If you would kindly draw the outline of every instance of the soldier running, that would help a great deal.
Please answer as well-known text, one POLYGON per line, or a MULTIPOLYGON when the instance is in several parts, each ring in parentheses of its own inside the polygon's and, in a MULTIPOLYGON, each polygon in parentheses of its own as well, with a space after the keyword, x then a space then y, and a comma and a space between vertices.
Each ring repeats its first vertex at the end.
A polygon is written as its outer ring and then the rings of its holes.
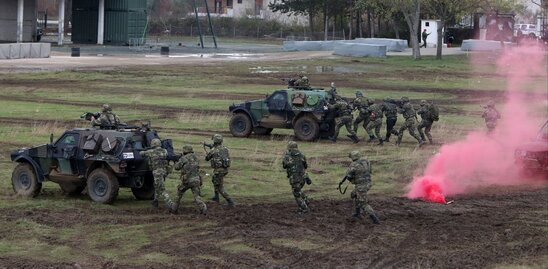
POLYGON ((161 147, 161 141, 157 138, 151 140, 151 149, 139 152, 141 156, 147 158, 150 169, 152 169, 152 173, 154 178, 154 184, 155 192, 154 199, 152 205, 157 208, 159 199, 162 199, 171 213, 174 209, 174 205, 168 194, 165 190, 164 181, 168 173, 168 162, 166 159, 168 154, 167 150, 161 147))
POLYGON ((175 213, 178 209, 183 195, 186 191, 190 189, 193 195, 194 201, 199 210, 201 214, 205 215, 207 212, 207 206, 202 200, 200 196, 202 181, 202 179, 199 173, 200 172, 199 161, 193 150, 192 146, 186 144, 183 148, 183 155, 175 165, 173 169, 182 171, 180 176, 181 182, 177 189, 177 195, 174 209, 175 213))
POLYGON ((221 194, 226 200, 229 206, 234 206, 234 202, 224 188, 224 177, 227 175, 231 162, 228 148, 222 145, 223 141, 223 137, 219 134, 215 134, 212 138, 213 142, 213 146, 212 150, 208 152, 205 158, 206 161, 210 161, 211 166, 213 169, 213 175, 212 180, 214 187, 214 196, 212 197, 212 201, 219 202, 219 194, 221 194))
POLYGON ((352 216, 355 219, 362 219, 362 213, 367 213, 375 224, 380 224, 380 221, 374 211, 368 203, 367 193, 372 186, 371 179, 371 167, 370 163, 358 150, 350 152, 349 157, 352 161, 343 180, 339 184, 339 191, 341 190, 341 186, 346 180, 355 185, 355 187, 351 194, 353 201, 355 212, 352 216))
POLYGON ((345 100, 341 98, 337 98, 336 103, 333 105, 329 104, 328 107, 337 111, 340 118, 340 122, 336 125, 334 135, 328 138, 332 141, 336 142, 341 127, 344 125, 349 133, 348 137, 351 138, 354 143, 358 143, 359 140, 351 126, 353 117, 352 114, 352 109, 350 105, 345 100))
POLYGON ((356 91, 356 97, 353 102, 353 105, 354 109, 358 110, 359 113, 353 123, 353 130, 356 134, 358 130, 358 125, 363 122, 363 128, 366 129, 366 127, 369 122, 369 117, 367 113, 368 104, 366 99, 361 91, 356 91))
POLYGON ((389 142, 389 137, 393 134, 397 136, 398 132, 394 129, 395 123, 396 125, 397 119, 398 108, 397 106, 391 98, 387 97, 384 101, 382 105, 382 111, 383 111, 386 118, 386 133, 385 137, 384 142, 389 142))
POLYGON ((368 102, 368 106, 367 113, 369 117, 369 123, 367 126, 366 130, 369 136, 368 142, 372 142, 376 139, 378 139, 378 145, 383 145, 383 141, 380 134, 380 130, 382 126, 382 122, 383 114, 381 105, 375 103, 375 100, 369 97, 368 102), (373 128, 375 131, 375 136, 373 133, 373 128))
POLYGON ((404 130, 408 130, 409 134, 415 138, 418 141, 419 147, 423 145, 424 141, 420 139, 420 137, 415 133, 416 129, 416 113, 413 107, 409 101, 409 97, 402 97, 401 100, 403 104, 400 113, 404 115, 405 120, 404 124, 401 126, 398 132, 398 139, 396 143, 399 146, 402 140, 404 130))
POLYGON ((420 107, 418 111, 417 112, 421 117, 421 121, 417 127, 420 136, 423 142, 424 140, 425 142, 425 134, 428 139, 430 144, 433 144, 432 134, 431 136, 430 132, 433 122, 432 114, 430 110, 430 104, 425 100, 421 100, 420 107))
POLYGON ((490 133, 495 129, 497 125, 497 121, 501 118, 501 116, 497 109, 495 107, 495 102, 492 100, 490 100, 485 108, 484 112, 483 113, 481 117, 485 119, 485 123, 488 130, 488 133, 490 133))
POLYGON ((302 190, 305 183, 309 185, 312 183, 311 180, 306 172, 307 167, 307 163, 305 155, 298 150, 298 146, 296 142, 290 141, 288 144, 286 153, 285 153, 282 164, 284 169, 286 169, 289 182, 292 188, 293 194, 299 208, 299 213, 309 213, 309 202, 307 197, 302 190))

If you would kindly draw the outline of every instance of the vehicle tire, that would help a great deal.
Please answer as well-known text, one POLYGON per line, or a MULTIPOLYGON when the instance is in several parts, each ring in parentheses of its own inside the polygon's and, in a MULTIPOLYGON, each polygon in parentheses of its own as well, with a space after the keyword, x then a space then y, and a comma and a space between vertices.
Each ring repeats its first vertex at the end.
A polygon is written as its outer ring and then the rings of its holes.
POLYGON ((59 185, 64 194, 73 195, 77 195, 82 193, 82 192, 85 188, 86 187, 85 184, 81 184, 66 182, 68 183, 59 183, 59 185))
POLYGON ((153 181, 155 181, 151 178, 147 177, 142 187, 138 188, 131 188, 132 192, 134 196, 137 200, 151 200, 154 198, 154 194, 155 190, 153 181))
POLYGON ((19 163, 13 171, 12 176, 12 186, 15 193, 24 197, 35 197, 41 192, 42 184, 38 181, 33 168, 30 164, 26 163, 19 163))
POLYGON ((319 126, 317 121, 313 118, 309 116, 304 116, 297 119, 294 126, 294 132, 296 137, 300 140, 308 141, 312 141, 317 139, 319 134, 319 126))
POLYGON ((273 130, 273 128, 267 128, 258 126, 254 128, 253 132, 257 135, 270 135, 273 130))
POLYGON ((110 171, 106 169, 102 168, 97 168, 91 172, 87 180, 87 184, 88 194, 92 200, 99 203, 108 204, 112 203, 116 198, 118 194, 119 188, 119 184, 118 180, 114 174, 110 171))
POLYGON ((251 119, 246 114, 242 113, 237 113, 232 116, 232 117, 229 124, 230 124, 230 131, 234 137, 248 137, 251 133, 253 129, 252 126, 251 119))

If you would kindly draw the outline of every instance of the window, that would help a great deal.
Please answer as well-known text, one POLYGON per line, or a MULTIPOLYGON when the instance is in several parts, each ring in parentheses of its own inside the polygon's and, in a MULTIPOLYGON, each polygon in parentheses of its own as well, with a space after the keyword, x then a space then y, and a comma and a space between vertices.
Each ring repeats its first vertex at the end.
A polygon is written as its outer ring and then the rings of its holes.
POLYGON ((242 0, 237 0, 238 5, 239 4, 242 4, 242 0))
POLYGON ((429 24, 429 22, 425 22, 425 26, 427 27, 431 26, 429 24))
POLYGON ((227 0, 226 2, 226 6, 230 8, 232 8, 233 4, 233 0, 227 0))
POLYGON ((287 101, 286 98, 286 94, 284 93, 276 93, 270 98, 269 103, 269 107, 270 109, 283 110, 285 107, 287 101))
POLYGON ((71 134, 67 134, 69 135, 66 135, 63 139, 61 143, 65 145, 74 145, 76 144, 76 140, 75 135, 71 134))

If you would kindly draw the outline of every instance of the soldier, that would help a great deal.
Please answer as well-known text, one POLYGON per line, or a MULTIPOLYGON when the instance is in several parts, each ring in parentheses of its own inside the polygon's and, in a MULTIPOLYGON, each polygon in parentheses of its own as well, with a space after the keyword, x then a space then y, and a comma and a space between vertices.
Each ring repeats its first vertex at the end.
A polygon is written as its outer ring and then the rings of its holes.
POLYGON ((424 140, 425 142, 425 132, 430 144, 433 144, 432 134, 431 136, 430 132, 433 122, 432 114, 430 110, 430 104, 425 100, 421 100, 420 107, 418 111, 417 112, 421 117, 421 121, 417 127, 420 136, 423 142, 424 140))
POLYGON ((208 152, 205 158, 206 161, 210 161, 211 166, 213 169, 213 175, 212 180, 214 187, 214 197, 212 197, 212 201, 219 202, 219 194, 221 194, 226 200, 229 206, 234 206, 234 202, 224 188, 223 179, 227 175, 230 165, 231 161, 229 156, 229 152, 228 148, 222 145, 223 141, 223 137, 219 134, 215 134, 212 138, 213 142, 213 146, 212 150, 208 152))
POLYGON ((418 142, 421 147, 424 143, 424 141, 420 139, 420 137, 415 133, 416 127, 416 113, 413 107, 409 101, 409 97, 401 97, 402 105, 403 103, 400 113, 404 115, 405 120, 404 124, 401 126, 398 132, 398 139, 396 143, 399 146, 403 137, 403 132, 407 129, 410 135, 414 137, 418 142))
POLYGON ((198 159, 194 153, 192 146, 186 144, 183 148, 183 155, 175 165, 174 168, 176 170, 181 170, 181 183, 178 187, 177 195, 174 209, 175 213, 178 209, 182 197, 185 192, 190 189, 193 195, 194 201, 199 210, 201 214, 205 215, 207 212, 207 206, 202 200, 200 196, 200 188, 202 184, 202 179, 199 173, 200 169, 198 159))
POLYGON ((301 75, 300 78, 295 81, 294 85, 299 88, 309 88, 310 86, 309 79, 305 76, 301 75))
POLYGON ((327 92, 327 97, 329 104, 335 104, 337 99, 338 99, 342 98, 338 95, 336 87, 334 82, 331 82, 331 87, 327 92))
POLYGON ((358 127, 358 126, 362 121, 364 129, 366 129, 366 127, 369 122, 369 118, 367 112, 368 105, 366 99, 361 91, 356 91, 356 99, 353 101, 353 105, 354 109, 358 110, 359 113, 356 119, 354 120, 353 127, 354 132, 357 133, 358 127))
POLYGON ((346 180, 355 185, 355 189, 351 192, 351 197, 353 201, 355 212, 352 217, 356 219, 361 219, 362 213, 367 213, 375 224, 380 224, 380 222, 374 211, 368 204, 367 193, 371 187, 371 166, 367 158, 363 157, 359 151, 355 150, 350 153, 349 156, 352 161, 343 180, 339 184, 339 191, 341 186, 346 180))
POLYGON ((369 123, 367 126, 366 130, 369 136, 368 142, 372 142, 377 138, 379 142, 378 145, 383 145, 383 141, 380 134, 380 130, 382 126, 382 121, 383 115, 382 108, 379 104, 375 104, 375 100, 369 97, 368 102, 369 108, 367 109, 367 113, 369 117, 369 123), (373 128, 375 131, 375 135, 373 135, 373 128))
POLYGON ((174 205, 165 189, 164 184, 164 180, 168 173, 168 162, 166 159, 168 154, 167 150, 161 147, 161 142, 157 137, 151 141, 151 149, 139 152, 141 156, 147 158, 149 166, 152 170, 152 172, 154 179, 154 184, 155 192, 154 199, 152 203, 153 207, 158 207, 158 202, 161 198, 165 203, 166 206, 172 213, 174 209, 174 205))
POLYGON ((99 118, 91 117, 91 122, 92 126, 109 127, 115 127, 120 124, 121 124, 120 120, 118 116, 112 112, 112 108, 107 104, 103 104, 102 107, 102 112, 99 118))
POLYGON ((344 125, 349 133, 348 137, 350 137, 354 143, 358 143, 360 141, 356 135, 351 126, 353 117, 352 114, 352 109, 350 105, 345 100, 341 98, 337 98, 336 103, 332 105, 330 104, 327 106, 331 109, 335 109, 338 113, 338 117, 340 117, 340 122, 336 125, 334 135, 328 138, 332 141, 336 142, 340 129, 344 125))
POLYGON ((498 111, 495 107, 495 102, 492 100, 490 100, 485 108, 484 112, 483 112, 482 116, 485 120, 485 123, 487 127, 488 131, 488 133, 490 133, 496 128, 498 119, 502 118, 501 117, 500 113, 498 111))
POLYGON ((282 164, 284 169, 286 169, 289 182, 292 188, 293 194, 297 203, 299 207, 299 213, 309 213, 309 202, 307 196, 303 193, 302 189, 305 183, 309 185, 312 183, 311 180, 306 172, 307 167, 307 163, 305 155, 301 153, 298 149, 297 143, 291 140, 288 144, 286 153, 285 153, 282 164))
POLYGON ((382 112, 383 110, 385 117, 386 115, 386 135, 384 141, 389 143, 389 139, 392 134, 393 134, 397 136, 398 132, 394 129, 394 127, 397 121, 397 118, 398 108, 391 98, 387 97, 384 101, 382 105, 382 112))

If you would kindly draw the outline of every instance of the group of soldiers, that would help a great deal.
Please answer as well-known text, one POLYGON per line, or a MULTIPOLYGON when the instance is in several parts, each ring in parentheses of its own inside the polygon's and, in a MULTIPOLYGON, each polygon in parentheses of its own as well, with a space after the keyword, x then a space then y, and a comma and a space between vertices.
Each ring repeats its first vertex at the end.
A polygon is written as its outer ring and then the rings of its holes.
POLYGON ((403 134, 407 130, 409 134, 417 140, 419 146, 425 145, 426 137, 431 145, 434 141, 430 133, 433 123, 439 119, 438 108, 432 103, 430 103, 425 100, 421 100, 419 109, 416 112, 408 97, 402 97, 399 101, 386 97, 381 104, 375 102, 374 98, 366 98, 362 91, 356 91, 356 96, 354 100, 350 102, 346 100, 337 94, 333 83, 332 87, 329 91, 331 103, 327 106, 335 113, 337 120, 333 136, 328 138, 332 141, 336 143, 341 127, 345 126, 349 136, 355 144, 360 141, 356 133, 361 123, 370 138, 367 142, 378 141, 378 146, 390 141, 391 134, 397 136, 396 145, 400 145, 403 138, 403 134), (394 128, 398 117, 398 113, 403 114, 405 121, 398 131, 394 128), (381 128, 383 124, 383 117, 386 117, 386 134, 381 137, 381 128), (417 114, 420 115, 421 119, 417 126, 417 114), (357 116, 354 120, 353 114, 354 110, 358 112, 357 116), (418 129, 418 136, 416 132, 418 129))
MULTIPOLYGON (((406 129, 418 142, 420 146, 425 143, 425 134, 431 144, 433 143, 430 131, 433 121, 437 120, 438 116, 432 114, 431 104, 422 99, 419 110, 415 112, 407 97, 402 97, 400 102, 385 97, 383 104, 378 104, 371 98, 365 99, 362 91, 357 91, 355 100, 350 104, 338 95, 332 83, 332 89, 328 92, 334 101, 328 106, 338 112, 339 122, 336 126, 335 133, 331 140, 336 141, 340 128, 344 125, 350 133, 349 137, 355 142, 359 141, 356 134, 359 124, 363 126, 369 135, 369 142, 377 140, 380 145, 389 141, 391 134, 398 136, 397 145, 401 143, 403 133, 406 129), (403 114, 405 121, 399 131, 394 130, 398 113, 403 114), (386 134, 383 139, 380 134, 382 124, 383 114, 386 118, 386 134), (352 113, 355 108, 360 112, 354 121, 352 113), (421 116, 421 121, 416 128, 416 113, 421 116), (416 135, 414 128, 418 129, 420 137, 416 135)), ((153 175, 155 192, 152 205, 157 208, 162 200, 171 213, 176 213, 179 208, 183 194, 188 190, 192 192, 195 204, 201 214, 207 214, 207 206, 201 198, 201 188, 203 184, 199 161, 191 145, 185 145, 182 149, 182 157, 171 167, 167 159, 168 151, 162 147, 161 142, 157 137, 151 140, 150 148, 140 152, 141 156, 147 159, 153 175), (178 185, 176 198, 172 200, 166 190, 164 184, 165 179, 172 169, 179 170, 181 183, 178 185)), ((368 197, 367 193, 371 187, 371 163, 359 150, 350 152, 349 157, 352 161, 343 179, 339 184, 338 189, 343 195, 348 187, 343 190, 342 185, 346 180, 355 186, 351 194, 355 211, 351 217, 355 219, 361 219, 363 214, 367 214, 375 224, 379 224, 380 220, 368 203, 368 197)), ((296 142, 289 141, 282 162, 282 167, 286 170, 292 192, 298 207, 298 214, 307 214, 310 210, 310 201, 302 189, 306 184, 311 185, 312 181, 307 172, 308 166, 306 156, 299 150, 296 142)), ((229 150, 223 143, 223 138, 219 133, 212 136, 213 143, 205 157, 205 161, 209 161, 212 169, 212 181, 214 188, 214 196, 210 199, 216 202, 220 202, 220 195, 226 200, 229 206, 236 205, 224 188, 224 179, 228 172, 231 165, 229 150)), ((93 126, 108 126, 120 123, 120 119, 112 111, 109 105, 105 104, 99 117, 90 119, 93 126)), ((501 117, 493 101, 489 101, 482 116, 485 120, 489 133, 495 129, 497 122, 501 117)))

